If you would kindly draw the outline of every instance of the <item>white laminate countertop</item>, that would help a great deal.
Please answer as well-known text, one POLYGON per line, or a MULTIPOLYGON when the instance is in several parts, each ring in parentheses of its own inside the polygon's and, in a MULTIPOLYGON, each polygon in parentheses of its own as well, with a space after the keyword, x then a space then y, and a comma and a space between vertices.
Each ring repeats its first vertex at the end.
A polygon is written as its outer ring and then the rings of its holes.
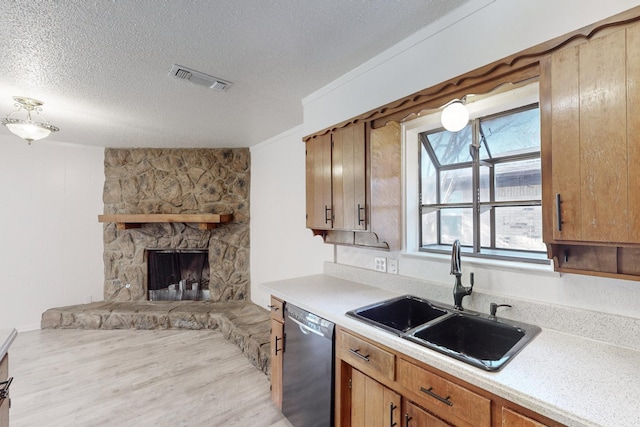
POLYGON ((9 348, 15 339, 17 335, 17 331, 14 329, 0 329, 0 360, 2 360, 7 353, 9 348))
POLYGON ((262 284, 263 289, 275 296, 362 335, 522 406, 569 426, 595 426, 640 427, 640 351, 617 346, 544 328, 535 338, 499 372, 487 372, 346 316, 347 311, 400 295, 394 292, 326 275, 320 274, 262 284))

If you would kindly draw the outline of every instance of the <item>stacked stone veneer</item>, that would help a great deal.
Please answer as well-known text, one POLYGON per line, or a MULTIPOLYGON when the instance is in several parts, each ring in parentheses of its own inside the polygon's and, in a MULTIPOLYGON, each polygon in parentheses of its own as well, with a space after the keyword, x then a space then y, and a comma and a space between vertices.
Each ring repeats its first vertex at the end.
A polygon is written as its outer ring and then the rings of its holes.
POLYGON ((250 155, 248 149, 109 149, 105 150, 105 180, 103 196, 105 214, 191 214, 202 213, 233 214, 233 221, 211 230, 199 230, 197 224, 172 223, 168 224, 145 224, 138 229, 117 230, 115 223, 104 224, 104 260, 105 270, 104 301, 141 301, 147 299, 147 273, 145 249, 208 249, 210 270, 209 290, 213 301, 243 300, 247 298, 250 287, 249 278, 249 209, 250 155))

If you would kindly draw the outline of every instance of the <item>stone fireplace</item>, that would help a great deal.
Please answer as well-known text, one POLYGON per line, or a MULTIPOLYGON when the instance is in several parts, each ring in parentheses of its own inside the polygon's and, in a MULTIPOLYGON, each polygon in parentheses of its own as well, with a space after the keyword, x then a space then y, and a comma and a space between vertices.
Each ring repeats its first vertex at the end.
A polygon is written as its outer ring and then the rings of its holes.
MULTIPOLYGON (((200 229, 197 224, 181 223, 144 223, 140 228, 118 229, 115 223, 104 224, 104 256, 105 272, 104 301, 140 301, 149 299, 149 284, 148 253, 158 251, 163 253, 194 251, 207 253, 208 272, 202 276, 207 278, 197 287, 213 301, 247 300, 249 289, 249 204, 250 158, 248 149, 115 149, 107 148, 105 152, 105 182, 103 196, 105 214, 234 214, 231 222, 212 229, 200 229)), ((186 280, 182 286, 183 290, 193 290, 188 278, 178 279, 173 290, 180 290, 180 280, 186 280)))

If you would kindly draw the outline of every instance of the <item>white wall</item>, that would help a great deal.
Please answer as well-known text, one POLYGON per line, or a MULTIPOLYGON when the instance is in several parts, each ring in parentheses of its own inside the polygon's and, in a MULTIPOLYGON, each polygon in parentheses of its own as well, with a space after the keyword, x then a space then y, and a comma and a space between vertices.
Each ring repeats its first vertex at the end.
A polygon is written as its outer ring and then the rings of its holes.
POLYGON ((35 142, 30 146, 15 136, 2 134, 0 141, 0 328, 15 328, 22 330, 39 328, 41 314, 48 308, 84 303, 103 299, 102 225, 97 222, 97 215, 102 213, 102 189, 104 181, 102 148, 55 143, 49 140, 35 142))
MULTIPOLYGON (((430 27, 424 29, 404 41, 304 99, 304 134, 308 134, 385 104, 520 51, 639 5, 639 1, 613 0, 605 2, 598 0, 474 0, 430 27)), ((491 294, 504 295, 590 309, 640 318, 637 302, 640 298, 640 282, 617 280, 567 274, 561 275, 544 270, 527 268, 523 266, 503 267, 474 262, 463 257, 465 284, 470 270, 475 272, 477 289, 491 294)), ((449 257, 426 257, 403 253, 391 253, 342 247, 336 249, 336 261, 341 264, 373 269, 375 255, 399 259, 400 275, 451 284, 449 257)))
POLYGON ((333 260, 333 246, 323 244, 321 237, 313 237, 311 232, 305 228, 305 146, 302 140, 302 125, 251 148, 251 189, 250 204, 251 220, 250 224, 251 234, 251 298, 254 303, 265 306, 269 303, 269 295, 260 290, 259 285, 264 282, 320 273, 323 269, 323 262, 333 260))
POLYGON ((304 133, 309 134, 345 120, 513 54, 639 5, 637 0, 472 0, 447 16, 413 35, 319 90, 304 98, 304 133))

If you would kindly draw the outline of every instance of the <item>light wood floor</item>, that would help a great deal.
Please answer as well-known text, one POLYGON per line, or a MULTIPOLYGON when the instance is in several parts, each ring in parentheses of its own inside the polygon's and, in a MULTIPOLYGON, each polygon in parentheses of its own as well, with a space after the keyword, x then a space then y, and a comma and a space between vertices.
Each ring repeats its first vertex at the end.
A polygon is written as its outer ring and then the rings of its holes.
POLYGON ((10 416, 11 427, 70 426, 238 426, 291 427, 270 401, 268 378, 249 363, 235 345, 226 341, 218 331, 155 330, 151 331, 121 330, 41 330, 20 333, 9 350, 9 369, 14 381, 11 387, 12 404, 10 416))

